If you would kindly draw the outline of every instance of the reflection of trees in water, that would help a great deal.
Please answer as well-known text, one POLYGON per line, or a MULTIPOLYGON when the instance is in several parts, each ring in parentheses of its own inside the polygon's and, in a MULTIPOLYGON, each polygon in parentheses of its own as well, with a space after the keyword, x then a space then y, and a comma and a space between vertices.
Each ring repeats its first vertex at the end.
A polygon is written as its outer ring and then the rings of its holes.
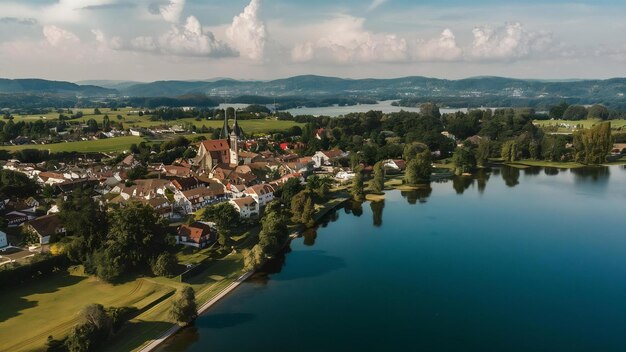
POLYGON ((558 168, 550 167, 545 167, 544 170, 545 175, 551 176, 555 176, 559 174, 559 170, 558 168))
POLYGON ((289 244, 285 249, 281 251, 277 254, 271 259, 266 262, 257 272, 248 279, 249 281, 257 284, 266 285, 269 281, 269 275, 280 273, 284 265, 286 260, 286 256, 291 250, 289 244))
POLYGON ((479 169, 475 174, 474 176, 477 182, 478 190, 480 194, 483 194, 486 188, 487 183, 490 177, 490 169, 479 169))
POLYGON ((198 342, 200 338, 200 335, 198 329, 195 325, 191 325, 182 329, 178 332, 171 338, 166 341, 161 347, 160 345, 159 351, 165 351, 163 352, 174 351, 185 351, 190 349, 190 347, 198 342))
POLYGON ((541 167, 529 167, 524 169, 524 174, 527 176, 535 176, 540 174, 541 172, 541 167))
POLYGON ((323 227, 327 227, 330 222, 334 222, 338 220, 339 218, 339 213, 337 209, 333 209, 320 219, 320 226, 323 227))
POLYGON ((307 246, 313 246, 317 237, 317 228, 309 228, 302 233, 303 239, 303 244, 307 246))
POLYGON ((474 181, 473 177, 467 176, 454 176, 452 179, 452 183, 453 187, 457 194, 463 194, 465 190, 466 190, 471 186, 474 181))
POLYGON ((519 184, 520 171, 518 168, 507 166, 503 166, 501 170, 502 177, 508 187, 514 187, 519 184))
POLYGON ((603 167, 597 166, 599 167, 589 167, 575 168, 571 169, 572 174, 574 174, 574 178, 575 182, 584 182, 591 181, 595 183, 602 184, 606 184, 610 176, 610 167, 601 166, 603 167))
POLYGON ((372 211, 373 217, 373 225, 377 227, 381 227, 383 220, 383 210, 385 206, 385 202, 386 201, 383 200, 379 201, 374 201, 370 202, 370 206, 372 211))
POLYGON ((426 203, 428 199, 432 193, 432 188, 429 183, 428 185, 423 185, 413 190, 409 190, 401 191, 401 195, 405 198, 409 204, 414 205, 419 201, 419 203, 426 203))
POLYGON ((357 217, 360 217, 363 213, 362 202, 356 201, 350 201, 349 203, 348 201, 346 208, 350 208, 350 212, 346 211, 348 214, 350 213, 357 217))

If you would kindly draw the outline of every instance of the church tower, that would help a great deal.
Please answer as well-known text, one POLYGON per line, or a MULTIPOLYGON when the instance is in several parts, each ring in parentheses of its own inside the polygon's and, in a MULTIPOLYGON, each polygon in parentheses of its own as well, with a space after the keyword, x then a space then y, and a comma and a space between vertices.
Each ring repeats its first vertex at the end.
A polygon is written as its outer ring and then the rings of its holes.
POLYGON ((224 109, 224 122, 223 127, 220 133, 220 139, 228 139, 230 132, 229 134, 228 120, 227 109, 224 109))
POLYGON ((234 118, 234 122, 232 130, 230 134, 229 140, 230 150, 230 160, 231 164, 239 164, 239 142, 241 131, 238 125, 237 120, 237 113, 235 108, 234 118))

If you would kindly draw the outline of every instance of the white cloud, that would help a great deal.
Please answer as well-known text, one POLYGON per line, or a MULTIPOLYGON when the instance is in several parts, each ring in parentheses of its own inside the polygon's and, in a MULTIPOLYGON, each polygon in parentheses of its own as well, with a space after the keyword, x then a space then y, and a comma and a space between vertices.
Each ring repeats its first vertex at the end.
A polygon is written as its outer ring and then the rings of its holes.
POLYGON ((499 28, 493 29, 489 27, 477 27, 473 29, 473 40, 469 53, 470 57, 476 59, 501 60, 509 60, 529 57, 532 53, 539 53, 544 50, 549 48, 553 42, 551 34, 546 32, 527 32, 521 23, 511 23, 499 28))
POLYGON ((171 23, 178 23, 185 5, 186 0, 170 0, 168 4, 163 6, 159 7, 159 11, 164 20, 171 23))
POLYGON ((128 49, 140 51, 152 52, 182 56, 195 56, 218 57, 236 56, 236 52, 225 43, 219 40, 209 31, 204 29, 198 20, 193 16, 189 16, 184 25, 172 24, 171 29, 157 39, 149 36, 142 36, 132 39, 129 44, 117 45, 116 49, 128 49))
POLYGON ((380 6, 387 2, 389 0, 373 0, 369 6, 368 7, 368 11, 372 11, 376 9, 380 6))
POLYGON ((81 40, 73 33, 53 25, 47 25, 43 27, 43 34, 48 43, 52 46, 55 47, 66 44, 78 43, 81 40))
POLYGON ((432 39, 427 41, 417 41, 414 52, 415 58, 422 61, 453 61, 461 58, 463 53, 462 49, 457 45, 456 38, 452 31, 449 29, 445 29, 441 34, 439 38, 432 39))
POLYGON ((364 19, 344 15, 335 18, 322 24, 318 30, 325 32, 320 39, 297 44, 293 49, 291 55, 294 62, 305 62, 313 60, 342 63, 365 62, 390 62, 403 61, 407 59, 407 45, 406 40, 394 34, 371 33, 364 28, 364 19))
POLYGON ((259 9, 259 0, 253 0, 244 8, 243 12, 233 18, 231 26, 227 29, 226 33, 233 46, 239 51, 241 56, 244 56, 256 61, 262 60, 264 56, 265 47, 267 39, 267 32, 264 22, 260 20, 258 15, 259 9))

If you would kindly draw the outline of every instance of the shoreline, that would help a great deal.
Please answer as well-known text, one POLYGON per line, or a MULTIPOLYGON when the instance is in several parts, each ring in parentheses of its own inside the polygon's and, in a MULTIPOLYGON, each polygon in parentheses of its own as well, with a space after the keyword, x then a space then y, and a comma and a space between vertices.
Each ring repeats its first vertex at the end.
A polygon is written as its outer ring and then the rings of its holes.
MULTIPOLYGON (((254 271, 248 271, 236 279, 236 280, 221 291, 214 297, 198 308, 198 316, 199 316, 207 311, 220 300, 233 291, 246 280, 256 272, 254 271)), ((156 339, 148 341, 137 351, 144 352, 148 352, 153 351, 166 341, 168 339, 185 327, 175 324, 156 339)))
MULTIPOLYGON (((198 317, 207 312, 210 308, 237 288, 249 278, 257 272, 256 268, 255 270, 249 271, 240 276, 211 299, 203 304, 198 309, 198 317)), ((146 341, 143 346, 136 350, 139 352, 148 352, 155 351, 160 346, 185 327, 173 323, 173 326, 168 329, 157 338, 152 340, 146 341)), ((332 210, 340 206, 351 198, 338 198, 340 201, 327 208, 321 209, 320 213, 316 214, 316 224, 327 214, 332 210)), ((300 237, 300 233, 297 231, 289 235, 289 236, 283 247, 283 248, 290 244, 293 239, 300 237)))

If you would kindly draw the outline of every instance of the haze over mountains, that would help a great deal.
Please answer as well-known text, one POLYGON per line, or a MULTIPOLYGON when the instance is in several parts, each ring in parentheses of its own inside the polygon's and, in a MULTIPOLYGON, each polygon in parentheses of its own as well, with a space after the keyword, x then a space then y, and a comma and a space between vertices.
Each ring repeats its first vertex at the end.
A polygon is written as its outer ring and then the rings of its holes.
POLYGON ((626 103, 626 78, 617 78, 605 80, 562 80, 558 81, 528 80, 497 77, 478 77, 456 80, 449 80, 414 76, 389 79, 347 79, 309 75, 266 81, 241 81, 230 79, 222 79, 198 81, 158 81, 147 83, 127 81, 87 81, 83 84, 35 79, 0 79, 0 94, 50 94, 87 97, 176 97, 194 95, 224 98, 233 98, 245 96, 266 97, 321 97, 336 96, 382 100, 387 99, 401 99, 405 102, 415 99, 434 98, 432 99, 454 98, 450 100, 484 99, 496 97, 522 101, 529 100, 535 101, 542 100, 570 99, 580 103, 603 103, 620 106, 626 103))

